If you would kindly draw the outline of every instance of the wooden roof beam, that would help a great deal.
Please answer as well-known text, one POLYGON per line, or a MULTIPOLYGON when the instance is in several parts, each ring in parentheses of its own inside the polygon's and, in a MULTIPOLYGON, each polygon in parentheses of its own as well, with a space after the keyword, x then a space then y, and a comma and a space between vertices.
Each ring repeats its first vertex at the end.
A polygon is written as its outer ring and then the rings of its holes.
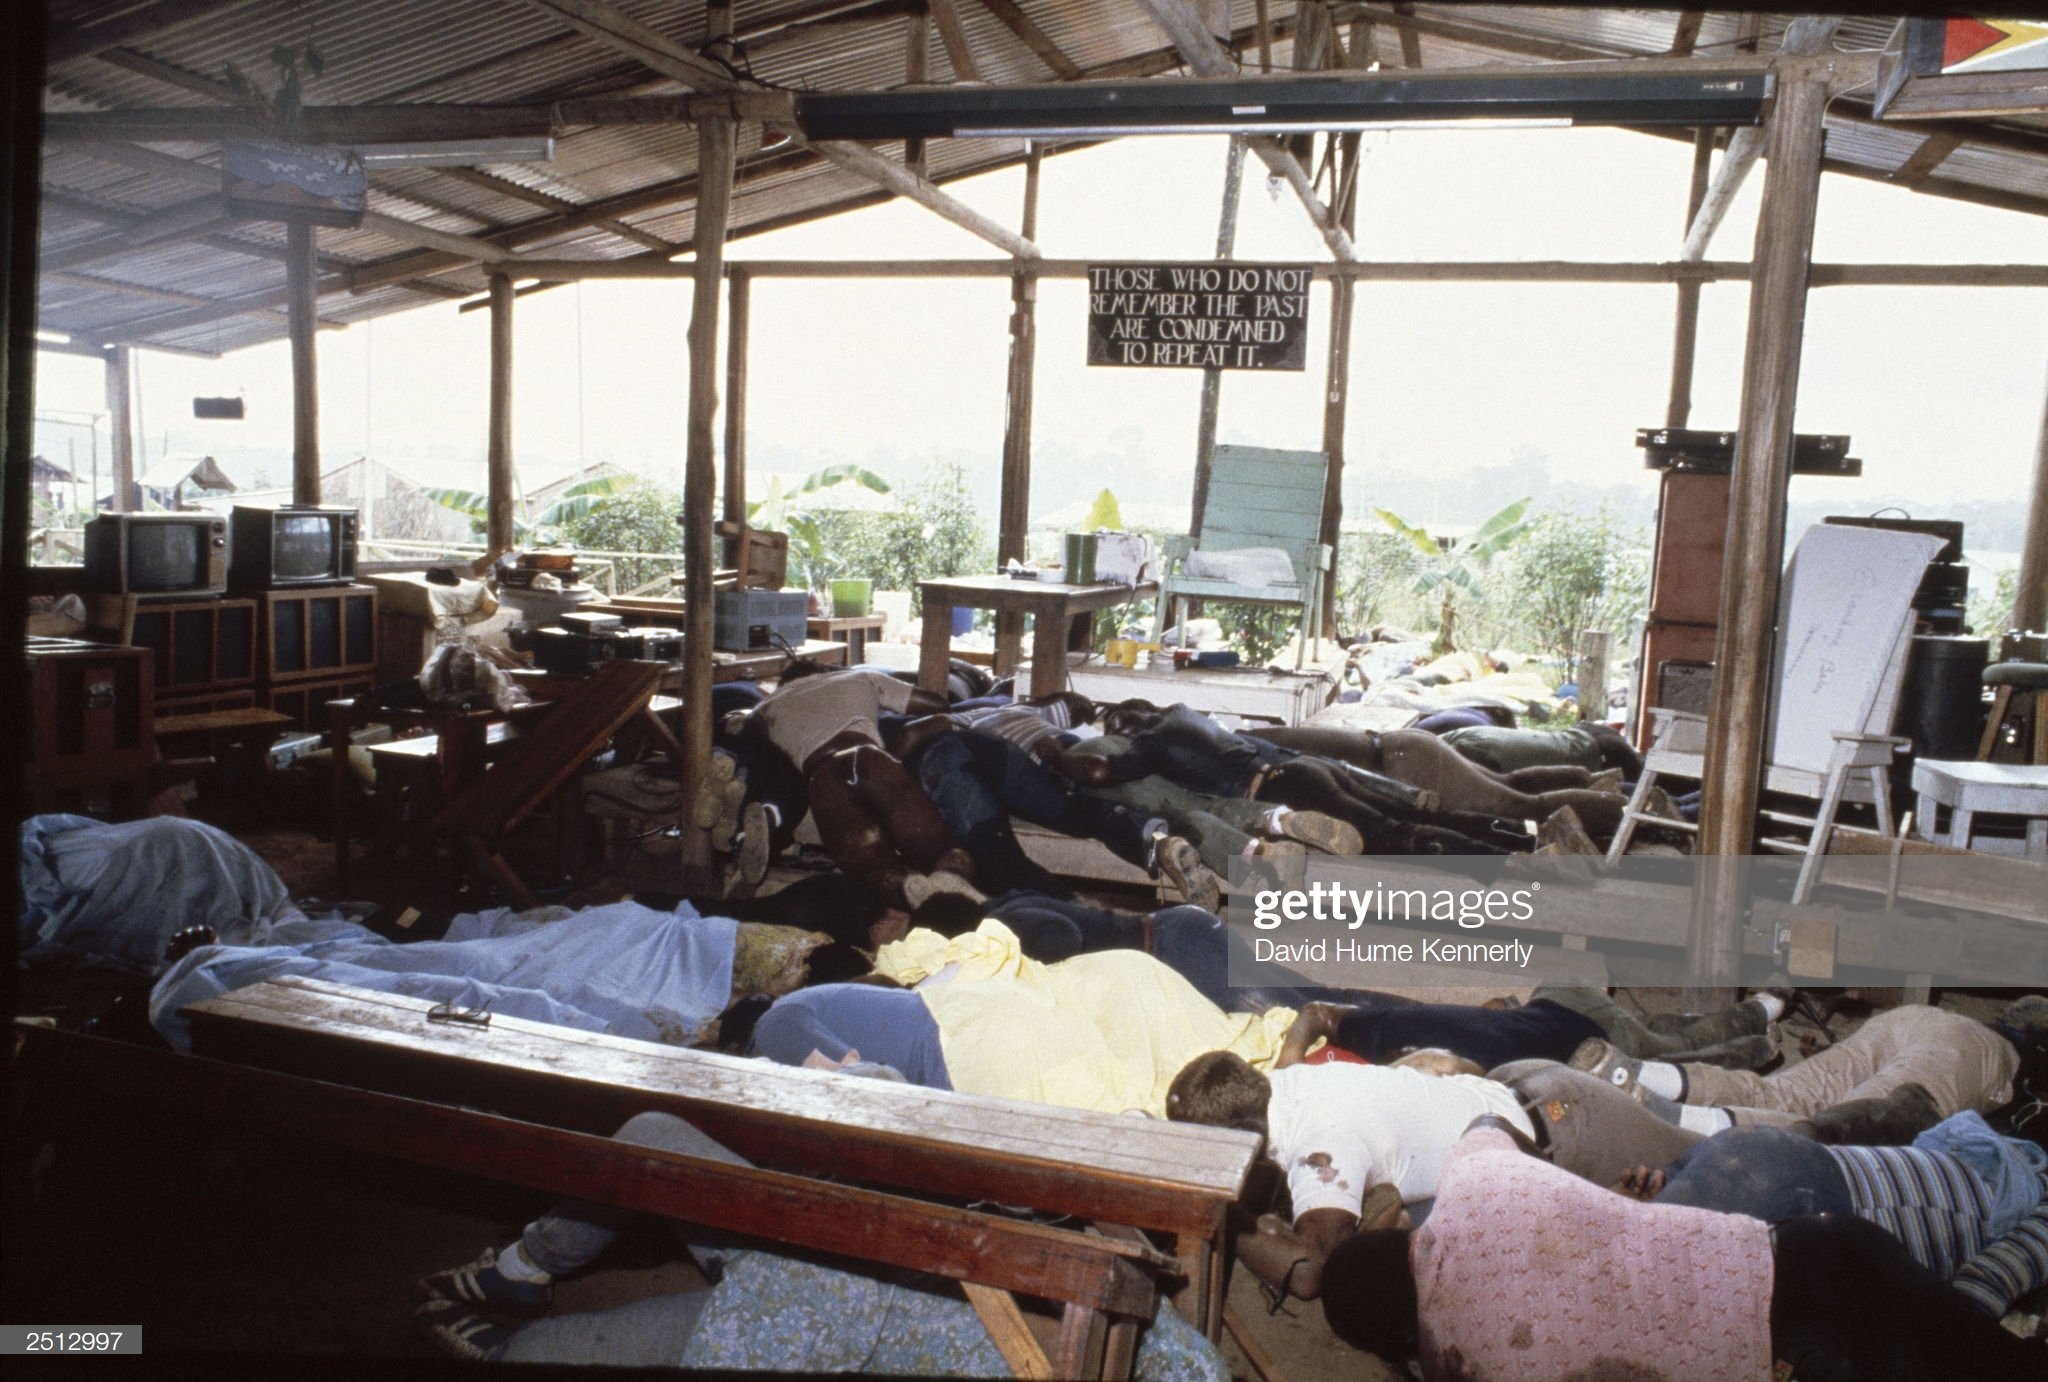
POLYGON ((1078 80, 1084 73, 1012 0, 979 0, 983 7, 1021 40, 1052 71, 1063 80, 1078 80))
MULTIPOLYGON (((764 120, 831 162, 922 205, 1017 257, 1038 258, 1037 247, 953 198, 930 182, 883 158, 863 146, 850 143, 812 143, 804 139, 790 111, 777 118, 736 105, 728 113, 735 118, 764 120)), ((523 0, 653 69, 701 91, 736 92, 739 86, 725 71, 654 30, 597 0, 523 0)))
POLYGON ((937 27, 952 69, 954 82, 978 82, 982 79, 955 5, 955 0, 928 0, 931 15, 937 27))
MULTIPOLYGON (((1732 136, 1721 163, 1684 240, 1680 258, 1695 261, 1703 259, 1712 238, 1763 149, 1766 126, 1744 126, 1732 136)), ((1782 36, 1780 57, 1813 57, 1827 52, 1842 21, 1841 16, 1802 16, 1795 19, 1782 36)))
MULTIPOLYGON (((1145 4, 1195 74, 1207 77, 1236 75, 1236 63, 1221 47, 1186 0, 1144 0, 1145 4)), ((1359 259, 1355 247, 1328 207, 1317 197, 1308 176, 1296 158, 1275 138, 1260 136, 1247 139, 1247 147, 1292 188, 1336 259, 1347 263, 1359 259)))
MULTIPOLYGON (((432 170, 449 180, 459 181, 502 196, 556 212, 576 210, 578 204, 542 191, 472 168, 444 168, 432 170)), ((621 238, 655 251, 674 253, 682 248, 614 217, 603 217, 591 222, 594 226, 604 229, 621 238)))

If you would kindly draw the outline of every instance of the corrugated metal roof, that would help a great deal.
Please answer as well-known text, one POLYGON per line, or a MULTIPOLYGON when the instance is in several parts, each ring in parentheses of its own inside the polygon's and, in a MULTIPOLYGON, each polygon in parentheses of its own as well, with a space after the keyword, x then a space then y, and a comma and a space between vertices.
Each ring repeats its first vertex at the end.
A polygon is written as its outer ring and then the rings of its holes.
MULTIPOLYGON (((678 94, 684 87, 537 6, 509 0, 218 0, 53 0, 55 41, 105 22, 127 25, 121 45, 57 63, 50 75, 45 108, 55 113, 220 105, 229 63, 268 86, 273 46, 314 43, 326 70, 308 85, 308 103, 534 103, 598 94, 678 94), (152 10, 179 21, 148 26, 152 10)), ((41 325, 87 341, 124 341, 206 351, 230 350, 282 335, 283 237, 279 225, 248 221, 199 226, 219 152, 208 140, 113 147, 58 141, 46 146, 41 325)), ((614 258, 649 253, 645 240, 599 223, 600 214, 679 247, 693 234, 697 131, 683 124, 570 128, 558 138, 553 163, 484 167, 485 179, 417 167, 374 174, 369 206, 386 218, 547 258, 614 258)), ((1064 72, 1125 77, 1185 72, 1163 33, 1137 0, 954 0, 980 79, 997 84, 1046 83, 1064 72), (998 12, 1019 13, 1055 51, 1045 57, 998 12)), ((759 83, 796 90, 880 90, 907 81, 908 5, 881 0, 737 0, 735 65, 759 83)), ((1679 11, 1425 3, 1409 15, 1425 68, 1665 55, 1681 22, 1679 11)), ((1829 111, 1831 168, 1889 177, 1934 133, 1989 132, 1951 152, 1921 189, 2048 213, 2048 117, 2024 117, 1983 124, 1877 126, 1849 99, 1829 111)), ((484 288, 482 268, 437 257, 401 227, 374 221, 357 230, 320 230, 323 319, 345 323, 484 288)), ((882 196, 873 184, 796 148, 759 149, 759 127, 742 127, 733 235, 817 217, 882 196)), ((1776 49, 1790 15, 1705 14, 1694 47, 1700 57, 1776 49)), ((609 0, 613 8, 688 50, 704 41, 703 0, 609 0)), ((1370 56, 1389 68, 1403 64, 1402 19, 1388 3, 1332 4, 1351 42, 1370 34, 1370 56)), ((1017 140, 936 140, 926 150, 934 181, 966 176, 1019 158, 1017 140)), ((1842 51, 1881 49, 1895 21, 1852 17, 1834 35, 1842 51)), ((1296 6, 1272 0, 1274 69, 1291 69, 1296 6)), ((1258 0, 1231 0, 1245 68, 1256 70, 1258 0)), ((956 76, 935 22, 926 24, 926 79, 941 83, 956 76)))

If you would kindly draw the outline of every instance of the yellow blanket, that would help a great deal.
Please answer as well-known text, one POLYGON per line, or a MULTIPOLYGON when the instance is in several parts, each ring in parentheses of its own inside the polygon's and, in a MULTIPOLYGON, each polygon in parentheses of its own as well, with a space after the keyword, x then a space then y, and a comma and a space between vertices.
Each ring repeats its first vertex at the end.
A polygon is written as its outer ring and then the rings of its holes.
POLYGON ((1082 955, 1052 966, 1025 958, 1014 933, 992 918, 975 931, 949 940, 922 928, 879 951, 876 970, 917 988, 936 1020, 954 1089, 1103 1112, 1138 1110, 1162 1118, 1169 1084, 1188 1061, 1209 1050, 1230 1049, 1260 1068, 1269 1068, 1296 1013, 1283 1008, 1260 1015, 1225 1014, 1167 966, 1137 950, 1114 950, 1082 955))

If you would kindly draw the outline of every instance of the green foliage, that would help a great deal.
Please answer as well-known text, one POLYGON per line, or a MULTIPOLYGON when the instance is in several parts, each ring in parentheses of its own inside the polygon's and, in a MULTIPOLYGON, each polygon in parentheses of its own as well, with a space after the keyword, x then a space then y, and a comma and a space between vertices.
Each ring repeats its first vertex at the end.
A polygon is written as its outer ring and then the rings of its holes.
POLYGON ((935 462, 922 480, 903 492, 900 509, 882 512, 827 511, 817 515, 817 527, 826 553, 811 576, 815 582, 838 576, 873 579, 877 589, 906 589, 916 593, 918 581, 934 577, 965 574, 993 569, 993 542, 966 488, 963 468, 956 463, 935 462))
POLYGON ((1407 538, 1393 532, 1347 530, 1340 535, 1335 573, 1337 629, 1362 636, 1374 625, 1389 624, 1411 629, 1427 625, 1431 607, 1414 594, 1414 585, 1421 572, 1424 558, 1407 538))
POLYGON ((1217 619, 1225 635, 1237 650, 1244 666, 1261 667, 1270 661, 1295 633, 1299 625, 1299 607, 1247 604, 1211 600, 1204 603, 1205 616, 1217 619))
POLYGON ((2017 567, 2003 570, 1989 589, 1981 584, 1973 584, 1966 608, 1966 619, 1969 626, 1977 635, 1991 638, 1995 657, 1999 637, 2012 626, 2012 617, 2017 594, 2017 567))
POLYGON ((1579 635, 1587 629, 1609 631, 1618 650, 1631 625, 1646 609, 1649 577, 1648 538, 1641 528, 1624 526, 1604 505, 1594 517, 1550 512, 1534 520, 1497 576, 1517 643, 1562 665, 1564 681, 1577 680, 1579 635))
POLYGON ((784 489, 779 475, 771 476, 768 494, 747 506, 748 525, 759 530, 785 532, 790 537, 790 554, 807 585, 820 590, 840 563, 821 523, 822 515, 797 506, 801 497, 827 491, 844 484, 853 484, 876 493, 891 493, 891 486, 877 475, 851 463, 822 468, 805 477, 793 491, 784 489))
POLYGON ((278 73, 278 84, 273 92, 267 92, 231 62, 224 65, 223 80, 235 102, 265 112, 273 123, 279 136, 288 141, 297 139, 304 103, 304 83, 309 78, 316 79, 324 74, 324 60, 315 46, 309 43, 302 46, 278 45, 271 49, 270 58, 278 73))
POLYGON ((1374 513, 1417 554, 1421 565, 1410 588, 1413 594, 1437 597, 1435 653, 1440 656, 1455 649, 1457 638, 1474 639, 1457 631, 1460 598, 1473 605, 1483 605, 1489 597, 1479 578, 1487 562, 1515 544, 1530 530, 1524 515, 1531 500, 1524 498, 1502 508, 1484 520, 1472 534, 1452 546, 1385 509, 1374 509, 1374 513))
MULTIPOLYGON (((585 510, 562 520, 561 537, 583 550, 679 554, 683 535, 675 516, 682 511, 682 496, 675 491, 650 483, 634 482, 585 510)), ((673 556, 668 559, 616 559, 614 586, 620 592, 631 590, 681 567, 673 556)))
MULTIPOLYGON (((536 515, 514 513, 514 541, 524 546, 550 545, 563 540, 566 527, 599 512, 611 499, 640 485, 638 478, 629 474, 616 474, 592 478, 567 487, 557 499, 536 515)), ((473 534, 480 537, 488 531, 488 496, 472 491, 440 487, 420 487, 420 495, 469 518, 473 534)))

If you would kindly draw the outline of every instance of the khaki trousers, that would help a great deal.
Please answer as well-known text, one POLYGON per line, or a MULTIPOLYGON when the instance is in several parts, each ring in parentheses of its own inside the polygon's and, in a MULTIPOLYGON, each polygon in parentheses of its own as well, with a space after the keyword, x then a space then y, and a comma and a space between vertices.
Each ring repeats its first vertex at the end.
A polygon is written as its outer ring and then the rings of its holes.
POLYGON ((1969 1109, 1985 1113, 2011 1100, 2019 1056, 2011 1045, 1982 1023, 1929 1006, 1911 1005, 1876 1014, 1847 1039, 1791 1067, 1767 1076, 1694 1064, 1685 1065, 1688 1104, 1727 1108, 1740 1125, 1783 1125, 1851 1100, 1885 1096, 1907 1083, 1918 1083, 1933 1097, 1943 1119, 1969 1109))

